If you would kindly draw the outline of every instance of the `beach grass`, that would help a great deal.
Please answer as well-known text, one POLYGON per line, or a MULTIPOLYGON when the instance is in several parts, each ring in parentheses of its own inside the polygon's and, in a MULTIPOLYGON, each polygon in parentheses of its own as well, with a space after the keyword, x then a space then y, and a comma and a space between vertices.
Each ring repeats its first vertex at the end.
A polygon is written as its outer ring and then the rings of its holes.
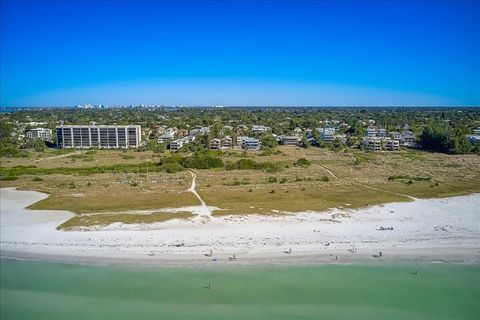
POLYGON ((72 230, 82 228, 88 228, 109 225, 113 223, 134 224, 146 224, 162 222, 178 219, 188 219, 194 217, 192 213, 184 211, 180 211, 178 212, 155 212, 151 214, 134 214, 118 213, 106 214, 78 215, 58 226, 57 229, 62 230, 72 230))
MULTIPOLYGON (((254 152, 218 152, 226 164, 235 162, 242 158, 251 159, 257 163, 283 163, 279 172, 270 172, 259 170, 197 170, 197 190, 207 204, 222 209, 215 211, 215 215, 236 214, 276 214, 280 212, 319 211, 331 208, 356 208, 396 201, 410 201, 409 196, 419 198, 443 197, 480 192, 480 157, 476 155, 449 155, 412 150, 374 153, 348 149, 338 152, 317 148, 280 147, 277 152, 270 153, 254 152), (309 166, 297 165, 299 158, 308 160, 309 166)), ((17 179, 0 181, 1 188, 11 186, 48 193, 49 197, 31 206, 35 209, 49 209, 68 210, 77 213, 99 213, 190 206, 201 204, 192 193, 187 192, 192 179, 188 170, 175 173, 156 172, 153 168, 163 155, 144 152, 109 150, 96 150, 85 153, 59 154, 66 157, 50 159, 57 155, 51 150, 45 154, 32 152, 31 158, 9 159, 1 157, 2 172, 10 176, 23 170, 23 174, 14 175, 17 179), (82 161, 87 158, 95 161, 82 161), (71 169, 59 169, 67 166, 71 169)))

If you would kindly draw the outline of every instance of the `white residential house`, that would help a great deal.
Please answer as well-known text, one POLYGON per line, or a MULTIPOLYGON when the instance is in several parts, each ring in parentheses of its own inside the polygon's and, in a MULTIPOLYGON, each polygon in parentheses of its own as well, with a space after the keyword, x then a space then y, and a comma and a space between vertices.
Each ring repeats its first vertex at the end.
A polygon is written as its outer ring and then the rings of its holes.
POLYGON ((190 130, 189 134, 192 135, 207 135, 210 131, 209 127, 205 127, 197 126, 190 130))
POLYGON ((160 143, 160 144, 168 142, 173 139, 174 135, 173 133, 166 133, 164 134, 157 139, 158 143, 160 143))
POLYGON ((34 128, 36 129, 32 129, 26 132, 26 137, 29 138, 37 139, 41 139, 45 141, 51 141, 52 134, 52 130, 51 129, 41 128, 34 128))
POLYGON ((480 135, 480 127, 475 128, 477 129, 473 129, 473 134, 476 135, 480 135))
POLYGON ((377 134, 378 137, 385 137, 387 136, 387 132, 386 129, 382 128, 379 128, 377 134))
POLYGON ((261 125, 253 125, 252 128, 251 132, 255 134, 259 133, 263 133, 267 131, 269 128, 269 127, 261 125))
POLYGON ((174 140, 170 142, 170 149, 173 150, 177 150, 183 147, 184 145, 189 143, 189 139, 188 137, 185 137, 181 138, 174 140))

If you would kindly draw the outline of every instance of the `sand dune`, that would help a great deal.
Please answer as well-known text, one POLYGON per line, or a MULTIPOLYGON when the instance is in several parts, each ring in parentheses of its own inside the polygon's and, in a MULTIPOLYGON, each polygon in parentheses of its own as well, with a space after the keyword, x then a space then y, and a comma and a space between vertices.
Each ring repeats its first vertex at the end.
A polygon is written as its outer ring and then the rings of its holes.
POLYGON ((335 209, 323 212, 305 212, 274 216, 230 216, 224 217, 200 216, 189 221, 177 220, 147 225, 115 224, 90 230, 76 231, 60 231, 55 228, 74 215, 69 212, 46 210, 29 210, 24 208, 48 196, 41 193, 30 191, 20 191, 13 188, 2 188, 1 192, 0 231, 0 247, 2 256, 67 261, 102 263, 122 263, 156 265, 200 265, 298 263, 336 263, 360 261, 436 260, 472 263, 480 263, 480 194, 440 199, 415 200, 411 202, 395 203, 355 210, 351 209, 335 209), (227 259, 234 254, 238 257, 234 262, 227 259), (381 227, 393 227, 393 230, 381 230, 381 227), (211 257, 205 256, 211 249, 213 253, 211 257), (374 257, 380 250, 383 257, 374 257))

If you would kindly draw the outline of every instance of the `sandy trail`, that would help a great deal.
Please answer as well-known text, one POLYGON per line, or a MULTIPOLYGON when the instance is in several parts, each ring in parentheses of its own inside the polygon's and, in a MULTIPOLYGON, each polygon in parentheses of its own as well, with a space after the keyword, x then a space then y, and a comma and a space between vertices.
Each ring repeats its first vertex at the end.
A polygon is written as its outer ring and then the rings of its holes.
POLYGON ((63 158, 74 155, 83 154, 87 151, 76 151, 74 152, 73 152, 56 156, 41 158, 34 161, 34 163, 38 163, 42 161, 47 160, 63 158))
POLYGON ((197 176, 195 172, 190 170, 189 172, 190 172, 192 176, 192 180, 191 187, 187 190, 192 193, 197 197, 201 204, 200 206, 196 208, 195 213, 200 215, 203 216, 211 217, 212 213, 212 209, 208 207, 205 202, 200 196, 196 190, 196 178, 197 176))
MULTIPOLYGON (((29 210, 24 208, 48 196, 37 192, 1 188, 0 229, 0 247, 2 256, 7 256, 81 262, 169 265, 206 265, 231 264, 227 257, 236 254, 238 264, 331 262, 332 257, 338 256, 334 263, 362 261, 380 261, 372 256, 383 251, 383 260, 403 259, 428 261, 439 260, 474 263, 480 263, 480 194, 440 199, 419 199, 409 202, 393 203, 361 209, 334 209, 323 212, 303 212, 278 216, 234 216, 199 218, 188 220, 175 220, 152 224, 115 224, 82 231, 58 231, 56 227, 73 216, 71 212, 46 210, 29 210), (213 249, 215 261, 203 255, 213 249), (393 227, 393 230, 379 231, 383 227, 393 227), (353 245, 358 249, 356 253, 349 252, 353 245), (292 254, 283 253, 292 247, 292 254)), ((204 204, 193 209, 204 210, 210 209, 204 204)), ((191 188, 196 189, 193 181, 191 188)))
POLYGON ((320 165, 319 166, 326 170, 330 175, 336 179, 339 179, 330 169, 323 165, 318 164, 320 165))

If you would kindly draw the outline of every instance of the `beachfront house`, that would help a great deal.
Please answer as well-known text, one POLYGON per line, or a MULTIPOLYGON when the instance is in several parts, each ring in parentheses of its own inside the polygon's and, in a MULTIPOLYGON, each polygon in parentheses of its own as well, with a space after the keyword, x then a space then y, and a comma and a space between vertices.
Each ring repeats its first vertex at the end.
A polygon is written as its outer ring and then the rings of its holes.
POLYGON ((293 135, 295 136, 280 136, 279 138, 279 142, 284 145, 287 146, 299 146, 301 142, 301 137, 297 136, 293 135))
POLYGON ((260 140, 254 138, 246 137, 242 142, 242 148, 248 150, 258 150, 262 147, 261 146, 260 140))
POLYGON ((27 138, 36 139, 41 139, 45 141, 51 141, 52 135, 52 131, 51 129, 41 128, 35 128, 26 132, 26 136, 27 138))

